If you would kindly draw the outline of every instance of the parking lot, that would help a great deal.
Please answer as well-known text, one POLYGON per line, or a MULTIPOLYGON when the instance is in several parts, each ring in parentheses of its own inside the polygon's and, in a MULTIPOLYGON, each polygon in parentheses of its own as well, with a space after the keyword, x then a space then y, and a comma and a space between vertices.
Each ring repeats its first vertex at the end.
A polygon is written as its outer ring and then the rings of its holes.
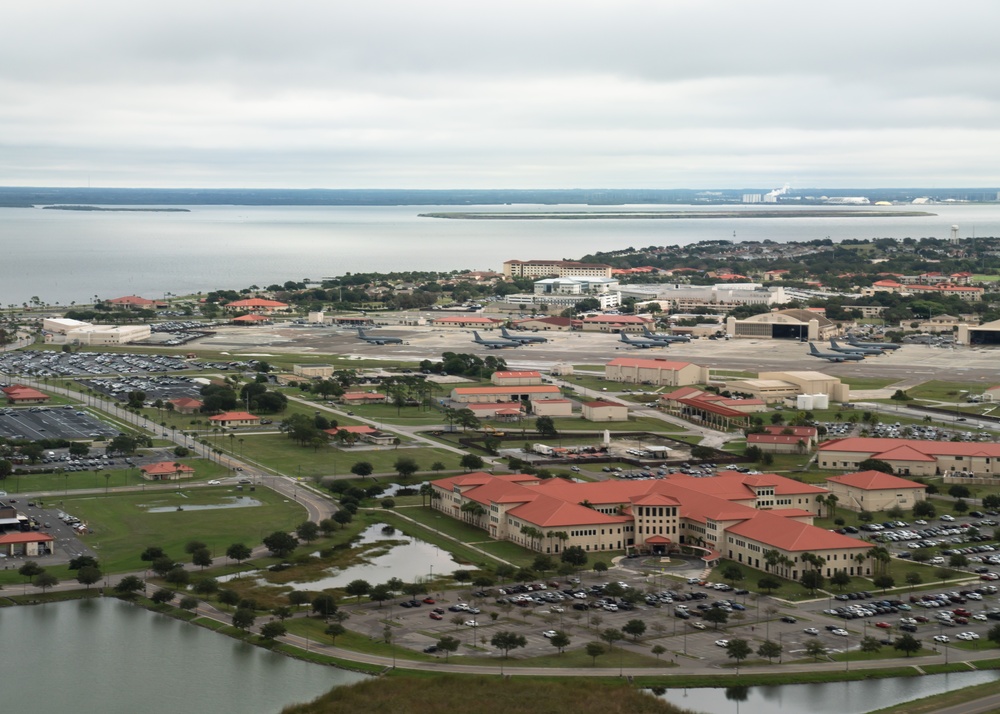
POLYGON ((70 377, 87 375, 151 373, 163 373, 193 368, 183 358, 167 355, 145 354, 85 352, 69 353, 49 351, 33 351, 29 350, 0 354, 0 373, 11 375, 25 374, 41 378, 48 377, 70 377))
POLYGON ((9 439, 26 439, 34 441, 44 439, 91 440, 102 437, 107 438, 119 435, 119 430, 74 407, 38 407, 6 408, 0 411, 0 436, 9 439))
POLYGON ((151 403, 158 399, 165 400, 187 397, 199 399, 201 384, 181 375, 169 376, 151 375, 153 376, 119 376, 112 378, 105 378, 80 380, 81 385, 119 401, 126 401, 130 392, 139 391, 146 393, 146 403, 151 403))
MULTIPOLYGON (((625 566, 600 574, 584 572, 577 578, 428 594, 428 598, 394 604, 391 610, 366 608, 352 614, 353 626, 377 639, 388 617, 397 628, 396 642, 415 651, 432 650, 438 638, 448 635, 463 641, 461 652, 471 653, 469 644, 493 654, 488 641, 496 631, 514 631, 526 637, 527 645, 511 655, 520 658, 555 654, 555 649, 549 640, 555 630, 567 633, 573 649, 596 639, 608 628, 622 628, 629 620, 640 619, 647 627, 637 643, 627 636, 614 647, 647 654, 656 643, 666 648, 665 659, 698 666, 730 664, 724 643, 735 638, 746 639, 755 651, 766 639, 781 644, 783 660, 810 658, 806 647, 818 641, 829 655, 859 648, 863 637, 870 635, 887 647, 911 628, 926 650, 959 644, 972 648, 986 642, 986 631, 1000 619, 996 586, 985 581, 942 587, 926 587, 911 594, 845 593, 795 604, 724 584, 701 582, 698 576, 682 577, 699 570, 696 560, 678 567, 671 578, 655 572, 656 557, 647 562, 626 560, 625 566), (725 611, 729 621, 718 627, 704 618, 707 612, 718 609, 725 611), (934 616, 934 612, 949 612, 953 617, 934 616), (967 617, 954 613, 966 607, 967 617)), ((748 571, 748 580, 755 580, 756 571, 748 571)))

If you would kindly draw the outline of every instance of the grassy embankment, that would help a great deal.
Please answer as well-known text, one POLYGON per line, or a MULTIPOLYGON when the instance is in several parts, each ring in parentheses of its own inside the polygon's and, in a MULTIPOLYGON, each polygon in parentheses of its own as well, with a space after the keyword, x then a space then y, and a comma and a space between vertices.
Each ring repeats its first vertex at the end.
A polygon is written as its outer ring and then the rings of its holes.
POLYGON ((439 714, 457 712, 475 712, 479 714, 522 714, 528 712, 573 712, 577 714, 679 714, 682 710, 628 685, 624 681, 575 679, 566 681, 526 678, 501 679, 496 677, 440 675, 432 678, 400 677, 367 681, 346 687, 337 688, 310 703, 286 707, 281 714, 331 714, 335 712, 405 712, 409 714, 439 714))

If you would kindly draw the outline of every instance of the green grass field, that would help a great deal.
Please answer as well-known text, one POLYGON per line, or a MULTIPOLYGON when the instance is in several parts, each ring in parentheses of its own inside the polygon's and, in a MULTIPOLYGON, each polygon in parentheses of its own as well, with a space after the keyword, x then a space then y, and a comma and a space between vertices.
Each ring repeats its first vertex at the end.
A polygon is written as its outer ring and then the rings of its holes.
POLYGON ((982 393, 983 384, 959 382, 940 381, 934 380, 919 385, 907 390, 907 394, 915 399, 937 401, 958 402, 963 401, 968 393, 976 394, 982 393))
MULTIPOLYGON (((138 468, 116 468, 118 467, 91 471, 14 475, 5 480, 4 487, 10 494, 48 492, 67 492, 85 489, 117 488, 152 483, 141 478, 138 468)), ((197 482, 219 478, 229 475, 229 471, 218 464, 204 459, 178 459, 178 462, 195 468, 195 476, 191 480, 185 479, 184 484, 193 480, 197 482)))
POLYGON ((405 448, 395 448, 391 446, 368 447, 358 446, 342 449, 331 445, 317 449, 301 446, 284 435, 245 433, 241 451, 244 457, 267 468, 287 475, 309 477, 343 475, 349 473, 352 465, 361 461, 372 463, 376 474, 395 472, 393 465, 399 457, 407 457, 415 459, 422 470, 429 470, 432 464, 441 461, 447 469, 457 469, 460 456, 452 452, 431 447, 405 448))
MULTIPOLYGON (((224 554, 226 547, 238 541, 252 547, 260 543, 263 537, 276 530, 291 530, 304 520, 306 513, 303 507, 265 488, 241 494, 226 487, 191 490, 83 496, 70 496, 48 504, 60 508, 86 522, 94 532, 82 537, 88 546, 96 551, 103 570, 110 572, 142 570, 145 565, 138 556, 146 546, 161 546, 171 556, 179 560, 185 559, 184 545, 191 540, 202 540, 216 556, 224 554), (176 507, 225 504, 238 494, 260 501, 261 506, 177 511, 176 507), (149 513, 151 507, 169 508, 167 512, 149 513)), ((0 583, 18 583, 22 580, 15 571, 0 571, 0 583)), ((53 569, 57 575, 65 570, 53 569)))

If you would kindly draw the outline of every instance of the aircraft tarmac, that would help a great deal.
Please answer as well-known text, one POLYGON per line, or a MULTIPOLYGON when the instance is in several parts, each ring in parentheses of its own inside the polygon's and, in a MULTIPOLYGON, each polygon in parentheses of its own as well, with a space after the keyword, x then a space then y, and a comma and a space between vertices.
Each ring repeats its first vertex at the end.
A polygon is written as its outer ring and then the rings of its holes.
MULTIPOLYGON (((558 363, 599 366, 619 357, 690 362, 715 369, 754 372, 800 370, 818 371, 840 377, 858 375, 914 381, 939 380, 973 382, 982 380, 984 387, 1000 381, 996 366, 1000 348, 951 346, 909 345, 880 357, 856 363, 827 363, 808 356, 808 345, 792 340, 747 339, 713 340, 702 338, 660 349, 636 350, 621 343, 617 333, 550 331, 538 333, 548 338, 548 343, 532 345, 529 349, 491 350, 472 342, 472 330, 452 328, 392 325, 392 334, 405 337, 407 344, 378 346, 358 342, 356 330, 348 328, 293 328, 280 325, 262 327, 236 327, 219 329, 216 334, 188 344, 184 349, 209 349, 229 352, 233 357, 288 353, 292 354, 339 355, 355 359, 404 361, 439 360, 443 351, 502 356, 513 367, 547 370, 558 363)), ((499 331, 480 333, 492 339, 499 335, 499 331)))

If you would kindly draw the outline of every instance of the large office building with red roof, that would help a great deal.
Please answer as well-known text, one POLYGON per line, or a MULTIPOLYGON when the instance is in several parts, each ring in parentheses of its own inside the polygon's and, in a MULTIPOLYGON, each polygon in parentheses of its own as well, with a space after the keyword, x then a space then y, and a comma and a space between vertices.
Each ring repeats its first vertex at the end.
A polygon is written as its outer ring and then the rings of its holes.
POLYGON ((817 458, 819 468, 857 471, 859 463, 867 459, 875 459, 887 462, 899 476, 925 476, 965 474, 980 476, 1000 475, 1000 444, 994 443, 935 441, 858 437, 826 441, 819 446, 817 458))
POLYGON ((772 572, 796 580, 804 569, 802 556, 808 553, 824 558, 823 575, 829 577, 835 570, 845 570, 850 575, 871 575, 870 544, 811 525, 826 489, 772 474, 750 475, 727 471, 710 478, 695 478, 677 474, 661 480, 588 482, 578 483, 556 478, 547 480, 525 474, 497 476, 479 472, 433 481, 435 509, 483 529, 494 539, 511 541, 534 551, 557 555, 570 546, 578 546, 588 553, 629 550, 633 552, 662 553, 688 548, 711 565, 723 557, 760 570, 768 569, 765 554, 774 550, 782 559, 772 572))

